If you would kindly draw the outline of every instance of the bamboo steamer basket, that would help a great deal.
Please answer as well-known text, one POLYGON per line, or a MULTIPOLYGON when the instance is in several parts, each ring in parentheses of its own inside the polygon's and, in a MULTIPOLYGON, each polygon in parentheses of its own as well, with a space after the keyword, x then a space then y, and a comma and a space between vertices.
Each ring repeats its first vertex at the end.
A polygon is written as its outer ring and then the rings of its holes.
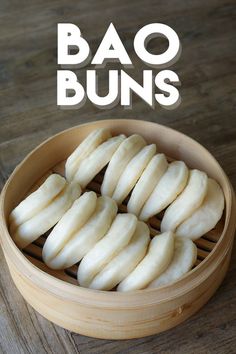
MULTIPOLYGON (((11 276, 17 288, 28 303, 43 316, 56 324, 74 332, 93 337, 108 339, 126 339, 142 337, 162 332, 182 322, 196 312, 209 300, 221 283, 227 271, 231 253, 235 228, 235 202, 233 190, 227 177, 221 167, 210 153, 197 142, 178 132, 161 125, 144 121, 119 119, 98 121, 74 127, 58 134, 47 140, 31 152, 16 168, 5 185, 1 195, 0 213, 1 223, 1 243, 11 276), (217 180, 223 189, 226 203, 224 214, 221 220, 214 229, 196 242, 198 249, 198 259, 193 269, 179 280, 171 284, 155 289, 150 289, 121 293, 113 291, 99 291, 79 287, 76 280, 77 265, 63 271, 52 271, 42 262, 41 253, 45 237, 41 237, 22 252, 17 248, 8 232, 8 216, 11 210, 31 191, 35 188, 52 172, 63 172, 64 161, 83 139, 93 130, 101 127, 106 127, 115 135, 121 133, 128 135, 135 133, 141 134, 149 143, 156 143, 159 151, 174 159, 183 160, 191 168, 197 168, 203 170, 211 177, 217 180)), ((99 192, 102 177, 100 173, 87 188, 99 192)), ((151 219, 149 224, 152 235, 158 232, 160 220, 156 217, 151 219)), ((124 211, 126 207, 124 205, 120 207, 124 211)))

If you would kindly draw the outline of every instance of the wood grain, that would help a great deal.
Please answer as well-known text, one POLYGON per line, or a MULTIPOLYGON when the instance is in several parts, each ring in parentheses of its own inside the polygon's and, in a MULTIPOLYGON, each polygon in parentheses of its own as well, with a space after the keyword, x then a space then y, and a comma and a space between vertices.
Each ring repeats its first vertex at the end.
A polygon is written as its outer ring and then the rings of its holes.
MULTIPOLYGON (((35 146, 49 136, 68 127, 84 122, 107 118, 131 118, 144 119, 164 124, 186 133, 207 147, 220 162, 231 180, 232 184, 236 187, 236 169, 235 158, 236 150, 235 91, 236 66, 234 53, 235 33, 235 6, 234 1, 217 0, 184 2, 179 0, 163 1, 134 1, 116 0, 70 2, 59 0, 47 2, 40 0, 30 1, 2 0, 0 4, 0 184, 1 187, 18 162, 35 146), (183 49, 181 58, 173 67, 180 77, 182 83, 181 92, 182 102, 178 109, 171 111, 162 109, 157 105, 154 111, 134 96, 132 110, 126 110, 119 106, 111 110, 100 110, 88 102, 79 111, 59 109, 56 105, 56 26, 57 22, 70 22, 78 24, 89 42, 94 53, 108 25, 112 20, 115 24, 136 68, 130 70, 130 74, 140 79, 139 71, 143 66, 134 54, 132 40, 138 28, 145 24, 153 22, 165 22, 176 30, 180 37, 183 49)), ((35 312, 26 304, 14 286, 9 275, 6 264, 1 253, 0 322, 0 351, 4 353, 165 353, 210 353, 218 354, 235 352, 236 310, 236 286, 235 281, 236 259, 236 248, 234 247, 230 268, 225 281, 216 294, 202 310, 185 323, 163 334, 142 339, 118 342, 93 339, 70 333, 50 323, 35 312)), ((150 44, 154 53, 160 51, 161 46, 156 39, 150 44)), ((100 75, 102 90, 107 88, 106 71, 100 75)), ((84 79, 85 69, 80 69, 80 76, 84 79)))

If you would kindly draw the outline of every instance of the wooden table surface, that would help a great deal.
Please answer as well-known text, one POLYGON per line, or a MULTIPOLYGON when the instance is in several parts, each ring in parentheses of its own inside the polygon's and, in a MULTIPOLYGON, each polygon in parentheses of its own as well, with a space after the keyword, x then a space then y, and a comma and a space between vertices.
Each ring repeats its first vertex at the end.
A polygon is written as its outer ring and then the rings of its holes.
MULTIPOLYGON (((32 1, 0 0, 0 186, 1 188, 16 165, 31 149, 51 135, 66 128, 89 121, 110 118, 133 118, 154 121, 174 128, 187 134, 201 143, 216 157, 228 175, 232 183, 236 188, 236 145, 235 92, 236 66, 234 48, 236 38, 235 4, 234 0, 182 1, 178 0, 164 1, 134 1, 120 0, 86 1, 40 0, 32 1), (179 35, 182 45, 182 55, 172 69, 178 73, 182 83, 181 91, 182 103, 176 110, 165 110, 158 106, 153 110, 136 96, 133 100, 133 108, 129 110, 118 106, 110 110, 100 110, 88 102, 79 110, 61 110, 56 105, 56 72, 57 68, 56 27, 57 22, 71 22, 79 25, 94 54, 97 47, 109 23, 114 22, 136 68, 128 70, 131 75, 140 81, 140 70, 146 68, 135 55, 132 40, 137 30, 146 24, 154 22, 163 22, 174 28, 179 35)), ((141 339, 121 341, 98 340, 71 333, 49 322, 31 308, 23 299, 11 280, 2 252, 0 254, 0 353, 25 353, 96 353, 172 353, 187 354, 198 353, 227 354, 236 352, 236 248, 234 247, 231 264, 227 275, 222 285, 207 305, 191 318, 179 326, 164 333, 141 339)), ((151 41, 150 48, 154 53, 160 53, 167 43, 156 39, 151 41)), ((99 73, 99 85, 102 93, 107 87, 107 73, 105 69, 99 73)), ((80 77, 84 81, 85 67, 80 72, 80 77)), ((108 68, 121 66, 112 64, 108 68)))

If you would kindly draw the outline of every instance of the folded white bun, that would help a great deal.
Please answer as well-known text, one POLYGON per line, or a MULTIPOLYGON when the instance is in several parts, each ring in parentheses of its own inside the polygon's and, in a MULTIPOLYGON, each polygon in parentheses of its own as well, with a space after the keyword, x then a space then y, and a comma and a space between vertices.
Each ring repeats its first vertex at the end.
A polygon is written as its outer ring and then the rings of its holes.
POLYGON ((86 192, 79 198, 74 202, 72 206, 63 216, 48 236, 43 248, 42 255, 45 263, 50 266, 50 260, 54 258, 62 249, 75 233, 77 230, 81 229, 88 220, 95 210, 97 201, 97 197, 95 192, 86 192))
POLYGON ((111 138, 111 134, 107 129, 101 128, 91 132, 81 143, 68 158, 65 165, 65 172, 67 180, 71 181, 73 178, 80 165, 81 161, 91 154, 98 146, 108 139, 111 138))
POLYGON ((114 287, 130 274, 137 265, 144 257, 150 240, 150 234, 148 226, 144 223, 139 221, 134 234, 128 245, 116 256, 97 274, 88 287, 95 289, 104 290, 110 290, 114 287))
POLYGON ((189 179, 187 185, 181 194, 177 198, 166 210, 163 218, 161 224, 161 231, 163 232, 169 230, 173 231, 184 221, 190 216, 199 208, 203 201, 206 194, 207 190, 208 179, 206 173, 198 170, 191 170, 189 174, 189 179))
POLYGON ((106 170, 101 187, 101 194, 111 197, 113 193, 118 182, 119 178, 127 165, 132 158, 146 145, 145 141, 140 135, 134 134, 124 140, 120 145, 113 155, 106 170))
POLYGON ((112 197, 119 205, 125 199, 133 188, 145 169, 149 162, 155 154, 156 150, 156 145, 152 144, 144 147, 138 154, 133 157, 126 167, 122 173, 114 192, 112 197))
POLYGON ((177 280, 181 277, 191 269, 195 263, 197 258, 197 248, 195 244, 189 239, 185 238, 175 237, 175 243, 173 259, 165 271, 158 277, 149 284, 148 288, 154 288, 168 284, 173 282, 177 280))
POLYGON ((109 139, 97 147, 91 154, 81 161, 79 167, 74 176, 73 181, 78 182, 84 189, 88 183, 105 167, 112 157, 112 156, 117 149, 121 143, 125 138, 124 134, 119 136, 113 137, 109 139))
POLYGON ((145 221, 156 214, 157 214, 163 210, 176 199, 177 196, 182 192, 186 185, 188 177, 188 169, 183 161, 176 161, 169 164, 168 169, 163 172, 165 172, 162 177, 158 182, 157 180, 157 185, 144 205, 141 211, 139 218, 145 221))
POLYGON ((64 269, 69 267, 80 261, 108 231, 115 216, 117 212, 117 205, 112 199, 108 197, 102 196, 97 199, 96 208, 94 212, 81 228, 74 233, 70 239, 58 253, 54 258, 49 260, 46 262, 49 267, 55 269, 64 269))
POLYGON ((222 215, 224 208, 224 197, 223 192, 221 188, 215 180, 208 178, 208 184, 207 193, 203 202, 201 206, 187 219, 181 224, 179 226, 176 231, 176 235, 179 236, 189 238, 193 240, 199 238, 215 227, 215 226, 220 219, 222 215))
POLYGON ((73 183, 67 185, 47 206, 34 216, 22 224, 18 227, 16 229, 12 236, 13 239, 18 246, 18 247, 23 248, 25 247, 34 241, 40 236, 46 232, 58 222, 64 214, 71 206, 81 193, 80 185, 73 183))
MULTIPOLYGON (((127 208, 128 212, 135 214, 137 216, 139 215, 142 208, 146 201, 148 200, 149 196, 153 194, 153 190, 160 180, 168 167, 168 163, 164 154, 158 154, 153 156, 151 160, 142 174, 136 185, 133 190, 128 203, 127 208)), ((152 214, 153 215, 156 213, 152 214)))
POLYGON ((137 225, 137 219, 134 215, 130 214, 117 214, 108 232, 85 256, 82 260, 79 266, 77 275, 78 281, 81 286, 88 287, 93 279, 105 266, 109 262, 128 244, 133 235, 137 225))
POLYGON ((11 226, 11 232, 17 226, 25 222, 34 216, 45 207, 62 191, 66 184, 66 179, 57 174, 51 174, 44 182, 36 191, 32 193, 19 204, 10 214, 9 219, 11 226))
POLYGON ((119 291, 129 291, 143 289, 147 287, 149 283, 165 271, 172 259, 174 250, 174 234, 170 231, 156 236, 151 240, 149 247, 148 252, 141 262, 137 266, 118 286, 117 289, 119 291))

